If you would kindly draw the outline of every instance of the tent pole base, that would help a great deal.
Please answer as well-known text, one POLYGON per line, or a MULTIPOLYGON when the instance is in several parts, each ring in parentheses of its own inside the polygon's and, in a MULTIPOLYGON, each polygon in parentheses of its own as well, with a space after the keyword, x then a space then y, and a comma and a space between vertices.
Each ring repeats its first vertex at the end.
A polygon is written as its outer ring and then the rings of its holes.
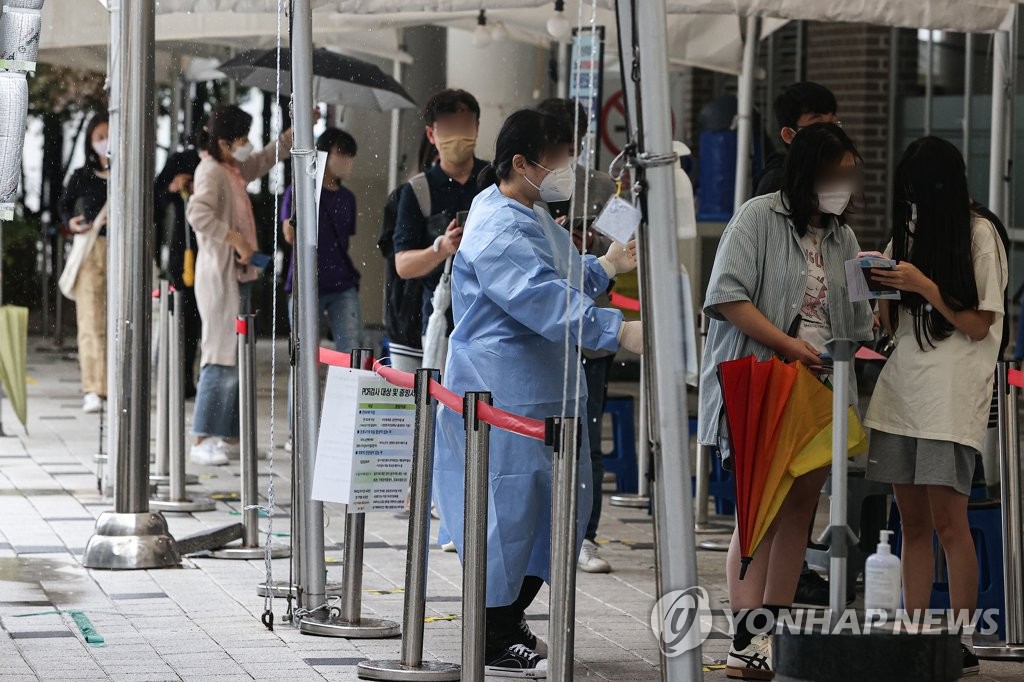
POLYGON ((112 512, 103 512, 97 521, 95 533, 89 540, 82 561, 83 567, 96 569, 127 570, 162 568, 180 565, 181 557, 178 546, 168 529, 166 521, 160 513, 118 513, 112 512))

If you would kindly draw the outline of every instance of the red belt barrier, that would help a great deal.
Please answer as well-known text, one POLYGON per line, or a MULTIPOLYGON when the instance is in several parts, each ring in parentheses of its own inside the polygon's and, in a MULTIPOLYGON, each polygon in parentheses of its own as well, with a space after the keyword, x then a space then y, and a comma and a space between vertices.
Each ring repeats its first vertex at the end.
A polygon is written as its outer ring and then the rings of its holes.
MULTIPOLYGON (((497 428, 541 441, 545 440, 545 425, 543 421, 516 415, 492 406, 482 404, 478 406, 480 417, 483 421, 497 428)), ((363 369, 371 369, 391 384, 401 388, 414 389, 415 375, 382 365, 377 359, 363 369)), ((455 413, 462 414, 464 405, 463 398, 445 388, 436 381, 431 381, 430 395, 455 413)), ((351 363, 351 355, 320 347, 319 352, 319 362, 326 365, 349 368, 351 363)))
POLYGON ((1024 374, 1021 370, 1013 369, 1008 370, 1008 383, 1013 386, 1021 388, 1024 388, 1024 374))
POLYGON ((611 305, 622 310, 632 312, 641 312, 641 304, 639 300, 630 298, 620 294, 614 292, 610 293, 611 305))

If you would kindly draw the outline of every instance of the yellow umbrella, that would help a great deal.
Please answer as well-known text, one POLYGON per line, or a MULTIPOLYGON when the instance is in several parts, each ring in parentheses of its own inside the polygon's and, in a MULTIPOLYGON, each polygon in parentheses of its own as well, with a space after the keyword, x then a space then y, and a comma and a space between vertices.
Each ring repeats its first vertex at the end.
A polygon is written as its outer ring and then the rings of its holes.
MULTIPOLYGON (((761 499, 756 518, 754 532, 754 546, 759 543, 775 518, 796 477, 831 463, 832 407, 832 391, 799 363, 794 363, 797 368, 797 376, 783 416, 777 443, 765 483, 765 491, 773 491, 761 499)), ((866 435, 854 410, 850 407, 850 418, 848 444, 850 457, 866 450, 866 435)))
POLYGON ((21 423, 27 428, 27 343, 28 309, 21 306, 5 305, 0 307, 0 381, 21 423))

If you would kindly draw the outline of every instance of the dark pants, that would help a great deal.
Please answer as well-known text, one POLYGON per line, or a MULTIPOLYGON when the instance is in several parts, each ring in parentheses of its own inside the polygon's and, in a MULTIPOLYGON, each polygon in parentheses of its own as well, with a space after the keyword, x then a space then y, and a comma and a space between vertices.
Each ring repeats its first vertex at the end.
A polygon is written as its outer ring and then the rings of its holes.
POLYGON ((583 362, 589 396, 587 406, 588 429, 591 452, 593 492, 593 503, 585 538, 593 541, 596 537, 602 509, 602 487, 604 475, 602 440, 602 431, 603 417, 607 394, 608 377, 614 356, 598 358, 584 358, 583 362))
POLYGON ((184 369, 185 383, 185 397, 194 397, 196 390, 196 383, 194 373, 195 362, 202 331, 202 323, 197 304, 194 289, 185 287, 182 291, 184 301, 185 337, 185 365, 184 369))
POLYGON ((500 653, 519 632, 519 624, 524 617, 526 608, 533 602, 543 585, 543 580, 536 576, 525 576, 517 599, 509 606, 486 608, 487 657, 490 658, 500 653))

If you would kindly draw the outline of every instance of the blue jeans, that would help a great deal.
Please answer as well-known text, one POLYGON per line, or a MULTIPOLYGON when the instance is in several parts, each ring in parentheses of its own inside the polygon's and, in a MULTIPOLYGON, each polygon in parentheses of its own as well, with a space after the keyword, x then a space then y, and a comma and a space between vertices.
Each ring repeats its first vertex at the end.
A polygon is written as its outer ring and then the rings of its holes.
MULTIPOLYGON (((201 368, 196 397, 192 431, 195 436, 218 436, 223 438, 234 439, 239 437, 239 381, 237 364, 231 366, 208 364, 201 368)), ((252 283, 239 283, 239 312, 245 314, 251 310, 252 292, 252 283)))

